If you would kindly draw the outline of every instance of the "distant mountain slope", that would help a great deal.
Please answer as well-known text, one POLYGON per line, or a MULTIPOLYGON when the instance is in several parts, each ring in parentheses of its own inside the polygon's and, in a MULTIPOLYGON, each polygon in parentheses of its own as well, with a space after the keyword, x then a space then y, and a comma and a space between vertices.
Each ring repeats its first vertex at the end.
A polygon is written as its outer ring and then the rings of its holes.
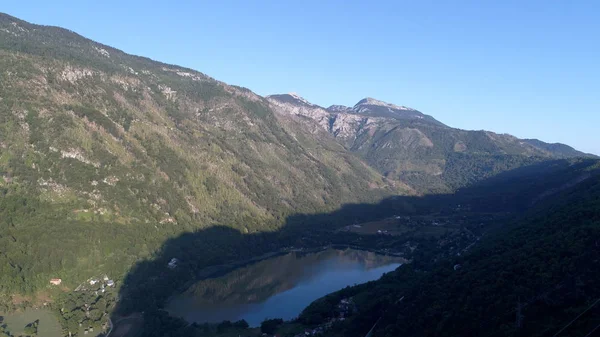
POLYGON ((357 154, 390 179, 403 181, 420 192, 445 192, 464 186, 490 176, 495 173, 550 158, 590 157, 590 155, 577 151, 566 145, 560 144, 549 144, 536 140, 522 140, 507 134, 498 134, 487 131, 469 131, 452 128, 414 109, 367 98, 360 101, 353 107, 335 105, 325 109, 309 102, 295 94, 270 95, 267 98, 275 110, 282 114, 304 117, 306 123, 315 122, 320 127, 326 130, 348 149, 357 154))
POLYGON ((0 196, 0 291, 28 292, 45 285, 50 277, 61 277, 68 286, 97 272, 123 273, 132 262, 151 253, 169 236, 218 224, 235 228, 243 233, 272 230, 282 225, 287 215, 328 211, 348 202, 374 202, 387 195, 412 193, 410 189, 385 178, 343 147, 325 132, 314 133, 304 125, 274 113, 265 99, 244 88, 226 85, 198 72, 126 54, 116 49, 94 42, 65 29, 34 25, 0 13, 0 196))
POLYGON ((523 139, 522 141, 538 148, 546 151, 554 155, 559 157, 561 156, 565 158, 574 157, 591 157, 598 158, 597 156, 581 152, 576 150, 570 146, 564 144, 558 143, 546 143, 537 139, 523 139))
MULTIPOLYGON (((364 98, 357 103, 354 107, 345 111, 348 113, 352 113, 363 116, 388 118, 392 119, 408 121, 421 121, 421 122, 439 126, 446 126, 432 117, 411 108, 403 106, 399 106, 374 99, 375 98, 364 98)), ((335 111, 338 108, 334 108, 335 111)))

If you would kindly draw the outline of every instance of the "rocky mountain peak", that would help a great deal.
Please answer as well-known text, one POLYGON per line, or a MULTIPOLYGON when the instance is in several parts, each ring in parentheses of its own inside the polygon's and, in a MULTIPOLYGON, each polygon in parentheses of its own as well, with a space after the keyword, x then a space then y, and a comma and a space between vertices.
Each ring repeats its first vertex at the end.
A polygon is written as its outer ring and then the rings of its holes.
POLYGON ((408 107, 402 106, 400 106, 382 101, 369 97, 368 97, 359 101, 354 107, 355 109, 366 105, 371 105, 389 108, 398 110, 415 111, 417 110, 408 107))
POLYGON ((353 108, 347 106, 341 105, 331 105, 326 109, 327 111, 336 113, 339 112, 347 112, 353 108))
POLYGON ((298 106, 306 106, 311 107, 318 108, 318 106, 310 102, 296 93, 295 92, 291 92, 286 94, 277 94, 266 96, 266 98, 272 101, 277 101, 277 102, 290 104, 298 106))
POLYGON ((352 109, 352 112, 359 115, 374 117, 379 117, 398 120, 418 121, 444 127, 446 126, 432 117, 424 114, 417 110, 409 107, 392 104, 369 97, 360 100, 352 109))
POLYGON ((305 99, 301 96, 294 92, 289 92, 288 95, 297 100, 301 102, 302 103, 309 105, 314 105, 305 99))

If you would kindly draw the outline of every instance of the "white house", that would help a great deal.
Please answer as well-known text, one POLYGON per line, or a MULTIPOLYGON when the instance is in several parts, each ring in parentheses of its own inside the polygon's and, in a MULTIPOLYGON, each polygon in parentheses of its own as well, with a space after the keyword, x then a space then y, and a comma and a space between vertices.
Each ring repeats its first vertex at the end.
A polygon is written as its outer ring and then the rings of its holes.
POLYGON ((168 268, 173 269, 176 267, 177 267, 177 263, 179 262, 177 258, 172 258, 168 264, 168 268))

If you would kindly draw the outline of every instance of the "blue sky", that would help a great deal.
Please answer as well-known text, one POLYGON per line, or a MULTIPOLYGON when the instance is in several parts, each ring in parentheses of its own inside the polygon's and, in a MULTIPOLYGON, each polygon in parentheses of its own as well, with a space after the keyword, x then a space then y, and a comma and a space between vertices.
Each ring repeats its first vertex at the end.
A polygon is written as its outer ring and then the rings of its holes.
POLYGON ((21 1, 5 0, 0 10, 30 22, 65 27, 92 39, 128 52, 195 69, 226 82, 247 87, 262 95, 295 91, 310 101, 323 106, 334 104, 352 105, 367 96, 420 110, 451 126, 466 129, 483 129, 551 142, 564 142, 586 152, 600 153, 600 1, 483 1, 324 1, 172 1, 21 1))

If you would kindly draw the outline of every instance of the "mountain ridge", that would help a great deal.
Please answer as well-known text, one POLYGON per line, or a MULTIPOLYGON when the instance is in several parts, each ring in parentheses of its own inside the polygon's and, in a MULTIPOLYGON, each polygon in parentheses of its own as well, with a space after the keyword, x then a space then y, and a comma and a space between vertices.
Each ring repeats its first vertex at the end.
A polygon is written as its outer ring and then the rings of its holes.
POLYGON ((220 224, 247 233, 277 230, 289 214, 325 212, 353 202, 374 202, 393 194, 413 194, 410 187, 382 176, 336 142, 325 132, 314 132, 307 125, 275 113, 264 98, 244 88, 228 85, 196 71, 131 55, 85 38, 65 29, 30 24, 3 14, 0 19, 0 193, 0 247, 0 266, 11 266, 0 274, 0 293, 29 293, 46 286, 49 278, 60 277, 66 285, 73 285, 95 273, 122 275, 133 262, 154 252, 167 237, 220 224), (45 237, 28 250, 34 238, 45 237), (92 243, 80 244, 85 237, 94 239, 92 243), (59 254, 54 251, 56 246, 65 248, 59 254))
MULTIPOLYGON (((560 233, 572 219, 585 222, 587 213, 596 216, 599 177, 568 168, 578 163, 566 160, 563 166, 548 159, 578 157, 581 153, 563 144, 553 144, 485 131, 469 131, 452 128, 416 110, 372 99, 361 100, 353 107, 336 106, 325 109, 293 94, 262 97, 245 88, 229 85, 194 70, 131 55, 58 27, 38 26, 0 13, 0 308, 13 308, 13 295, 33 296, 40 291, 52 291, 68 297, 54 306, 67 335, 80 330, 92 301, 75 302, 82 293, 68 292, 95 275, 109 275, 119 283, 132 285, 117 302, 156 314, 163 300, 197 271, 296 246, 320 247, 355 234, 335 231, 358 221, 396 214, 418 214, 420 208, 457 213, 456 197, 473 205, 476 211, 508 212, 552 202, 557 195, 568 205, 552 224, 560 233), (177 268, 169 275, 165 265, 174 257, 182 258, 182 266, 193 266, 192 270, 177 268), (574 191, 581 193, 594 205, 578 208, 574 191), (51 287, 47 281, 59 277, 65 290, 51 287)), ((416 288, 409 293, 425 310, 407 311, 396 307, 398 296, 383 305, 406 315, 418 315, 427 310, 427 296, 416 288)), ((359 317, 363 322, 353 333, 367 331, 378 318, 382 296, 367 296, 374 304, 372 313, 359 317)), ((420 245, 436 250, 438 242, 416 234, 420 246, 408 245, 401 251, 429 257, 420 245)), ((168 327, 167 320, 147 319, 148 329, 168 327)), ((430 312, 431 321, 452 325, 443 319, 448 312, 430 312)), ((397 332, 407 327, 393 325, 397 317, 390 316, 381 321, 397 332)), ((466 241, 474 236, 461 228, 454 240, 466 241)), ((469 267, 451 246, 452 258, 469 267)), ((365 240, 376 244, 383 236, 373 235, 365 240)), ((479 221, 469 224, 474 231, 484 228, 479 221)), ((442 270, 443 274, 458 271, 448 264, 442 270)), ((431 280, 433 294, 444 290, 431 280)), ((581 245, 569 244, 564 247, 583 250, 581 245)), ((592 239, 582 234, 574 242, 592 239)), ((377 295, 379 282, 370 284, 377 295)), ((536 230, 545 231, 543 220, 536 230)), ((439 303, 452 309, 453 303, 439 303)), ((424 274, 417 264, 416 274, 424 274)), ((482 278, 491 275, 480 270, 482 278)), ((517 272, 529 271, 525 265, 517 272)))
POLYGON ((560 332, 574 336, 591 335, 598 323, 597 316, 591 314, 576 316, 592 308, 600 293, 597 283, 599 256, 597 246, 600 226, 600 162, 596 160, 584 160, 574 166, 558 168, 552 164, 545 173, 530 172, 512 182, 512 174, 508 174, 505 181, 488 182, 512 185, 518 198, 524 197, 520 191, 534 198, 527 181, 539 180, 539 188, 564 179, 566 175, 577 178, 583 172, 587 178, 576 183, 564 185, 564 189, 534 205, 524 203, 523 213, 477 240, 466 249, 445 259, 433 259, 421 256, 419 261, 412 261, 374 282, 345 289, 314 302, 300 316, 300 320, 314 324, 314 319, 326 321, 329 311, 343 298, 351 297, 358 301, 359 312, 327 333, 332 336, 364 336, 378 322, 373 334, 380 336, 550 336, 560 332))
MULTIPOLYGON (((366 97, 360 100, 352 107, 335 104, 326 108, 316 104, 312 103, 296 93, 290 93, 286 94, 273 94, 265 96, 265 98, 293 104, 302 104, 324 110, 333 113, 340 113, 352 111, 356 114, 361 115, 370 116, 367 114, 362 114, 357 108, 363 105, 374 105, 384 107, 388 107, 400 110, 412 111, 422 113, 416 109, 405 106, 401 106, 383 101, 370 97, 366 97)), ((520 140, 540 149, 545 149, 549 150, 555 148, 557 152, 560 151, 564 152, 573 157, 597 157, 596 155, 579 151, 574 148, 573 147, 563 143, 548 143, 538 139, 523 138, 520 140)), ((489 132, 494 134, 517 138, 509 133, 498 133, 481 129, 479 130, 470 130, 454 128, 453 129, 464 131, 483 132, 489 132)))
POLYGON ((421 193, 436 192, 447 192, 489 176, 489 171, 501 171, 527 163, 553 158, 595 157, 576 150, 564 144, 552 145, 536 140, 519 139, 509 134, 500 134, 484 130, 474 131, 452 128, 417 110, 369 98, 362 99, 353 107, 335 105, 327 109, 290 95, 267 95, 267 99, 280 114, 301 117, 304 123, 315 122, 317 126, 327 131, 346 148, 364 160, 386 177, 406 183, 421 193), (457 178, 469 176, 467 180, 457 183, 457 178), (463 167, 472 167, 467 172, 463 167))
POLYGON ((95 42, 66 29, 32 24, 0 13, 0 195, 0 247, 8 247, 0 257, 0 266, 10 266, 0 274, 0 292, 29 293, 46 286, 48 279, 59 276, 70 286, 98 271, 121 276, 132 262, 151 255, 167 237, 220 224, 247 233, 278 230, 289 214, 329 212, 349 203, 373 203, 388 196, 449 192, 498 173, 548 158, 528 156, 534 147, 515 147, 516 138, 490 133, 454 130, 415 110, 375 100, 360 101, 353 113, 337 113, 333 120, 330 112, 305 100, 301 104, 282 101, 273 96, 264 98, 245 88, 225 84, 195 70, 150 60, 95 42), (57 246, 65 248, 59 255, 54 252, 57 246))
MULTIPOLYGON (((41 25, 33 24, 13 16, 9 14, 0 12, 0 22, 5 22, 9 21, 14 27, 16 31, 7 29, 6 27, 2 28, 3 32, 17 36, 22 33, 29 33, 29 29, 35 30, 44 29, 56 30, 70 34, 76 39, 82 42, 90 43, 99 47, 104 47, 107 49, 98 49, 96 50, 101 56, 110 57, 109 50, 118 54, 142 60, 161 64, 174 67, 186 71, 191 71, 202 77, 224 84, 224 82, 218 81, 206 74, 194 69, 171 64, 141 56, 129 54, 118 49, 92 40, 81 35, 71 30, 57 26, 51 25, 41 25), (21 28, 19 24, 26 26, 21 28)), ((401 110, 420 112, 418 110, 404 106, 400 106, 369 97, 365 97, 357 102, 353 107, 354 108, 360 105, 373 105, 389 107, 401 110)), ((304 101, 305 104, 318 107, 327 111, 343 109, 346 110, 352 108, 342 105, 332 105, 326 108, 317 105, 312 103, 295 93, 289 93, 288 95, 304 101)), ((551 145, 566 146, 570 146, 566 144, 558 143, 551 144, 535 139, 523 139, 524 141, 537 143, 540 142, 551 145)), ((283 94, 270 94, 263 98, 274 98, 283 94)), ((580 155, 597 157, 596 155, 580 152, 580 155)), ((249 89, 233 85, 229 85, 239 89, 249 91, 249 89)), ((184 73, 180 76, 186 76, 193 77, 193 75, 184 73)), ((463 130, 466 131, 477 131, 475 130, 463 130)))

